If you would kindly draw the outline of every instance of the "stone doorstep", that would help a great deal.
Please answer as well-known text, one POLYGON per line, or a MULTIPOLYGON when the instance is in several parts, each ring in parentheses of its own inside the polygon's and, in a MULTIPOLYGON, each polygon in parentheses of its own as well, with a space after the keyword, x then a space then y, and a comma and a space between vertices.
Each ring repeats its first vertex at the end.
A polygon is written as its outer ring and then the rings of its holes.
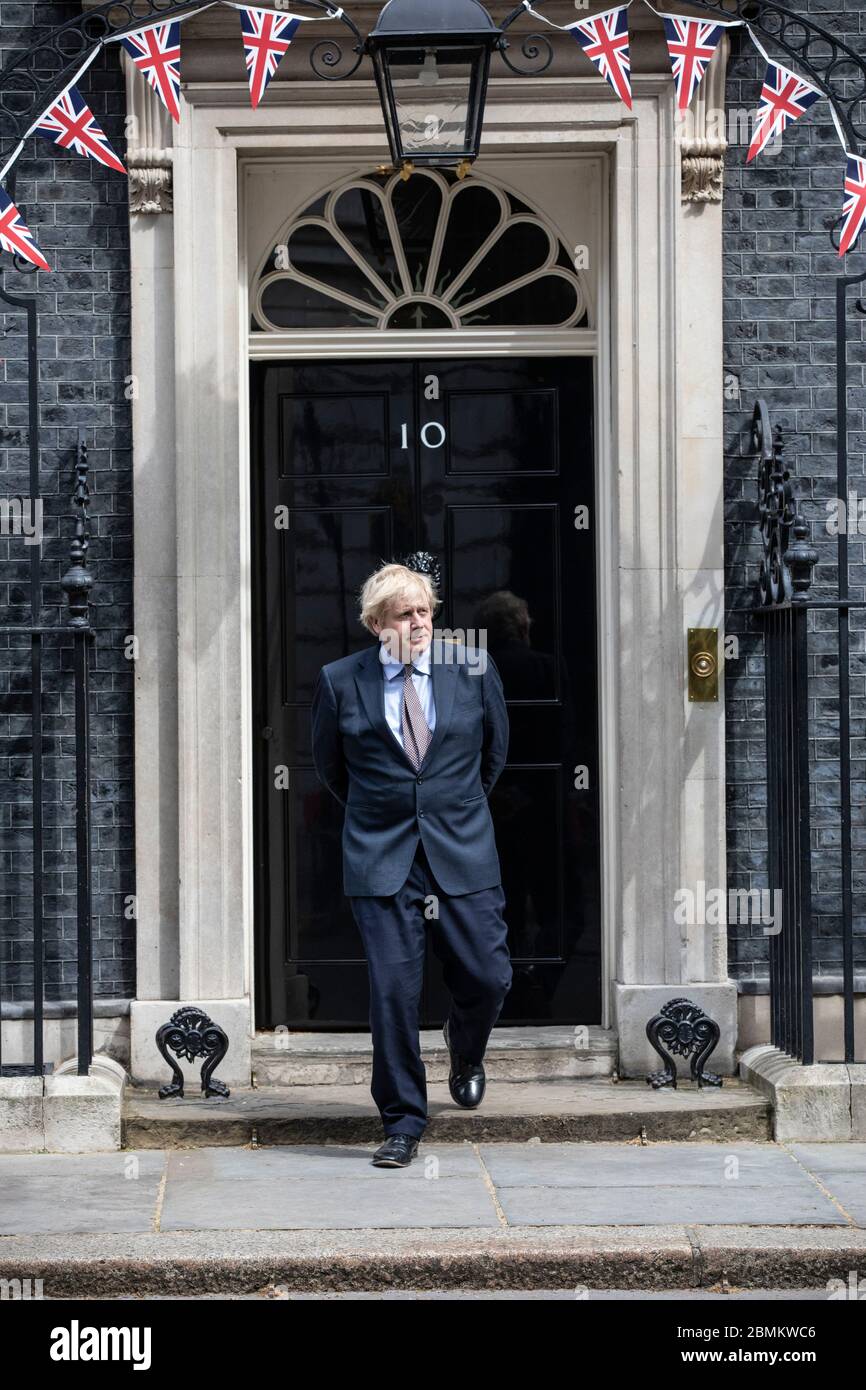
POLYGON ((271 1288, 296 1292, 467 1289, 629 1288, 650 1290, 732 1288, 817 1288, 834 1279, 847 1289, 850 1273, 866 1265, 866 1231, 854 1228, 706 1226, 671 1225, 651 1227, 511 1227, 493 1231, 394 1229, 189 1232, 5 1237, 0 1245, 0 1278, 42 1278, 48 1297, 101 1297, 255 1292, 271 1288))
MULTIPOLYGON (((596 1025, 586 1028, 586 1040, 576 1044, 574 1028, 568 1025, 521 1028, 496 1028, 491 1035, 484 1060, 489 1080, 537 1080, 557 1078, 610 1078, 616 1069, 617 1039, 616 1032, 596 1025)), ((369 1033, 275 1031, 257 1032, 252 1045, 252 1068, 255 1086, 307 1086, 369 1084, 373 1045, 369 1033)), ((422 1056, 430 1082, 448 1081, 448 1055, 441 1029, 425 1029, 419 1034, 422 1056)))
MULTIPOLYGON (((428 1070, 431 1113, 426 1137, 441 1141, 471 1137, 490 1141, 527 1139, 566 1140, 764 1139, 811 1141, 866 1141, 866 1064, 818 1064, 806 1068, 768 1044, 749 1049, 740 1060, 740 1080, 726 1078, 724 1087, 699 1089, 684 1081, 677 1091, 652 1091, 639 1081, 573 1077, 526 1081, 490 1076, 483 1108, 465 1112, 454 1105, 447 1090, 444 1039, 428 1070)), ((126 1086, 126 1072, 112 1057, 97 1055, 89 1077, 78 1077, 73 1057, 47 1077, 0 1077, 0 1152, 89 1152, 131 1147, 161 1147, 248 1143, 368 1142, 380 1137, 380 1125, 366 1088, 369 1077, 369 1038, 367 1047, 354 1082, 233 1089, 230 1100, 205 1100, 190 1090, 184 1100, 159 1101, 155 1090, 126 1086)), ((534 1047, 505 1048, 506 1054, 532 1056, 534 1047)), ((296 1053, 309 1044, 309 1034, 301 1037, 296 1053)), ((557 1043, 540 1050, 556 1053, 557 1043)))
MULTIPOLYGON (((428 1083, 429 1120, 425 1141, 523 1141, 537 1137, 547 1142, 671 1140, 768 1141, 773 1131, 770 1102, 756 1090, 736 1079, 726 1080, 724 1087, 699 1089, 685 1082, 675 1091, 654 1091, 643 1082, 592 1080, 560 1080, 489 1083, 482 1106, 469 1112, 453 1104, 446 1083, 428 1083)), ((154 1090, 128 1086, 124 1105, 123 1146, 131 1149, 244 1145, 249 1144, 370 1143, 382 1139, 381 1123, 370 1095, 368 1071, 365 1085, 330 1085, 282 1088, 274 1086, 233 1090, 229 1099, 202 1099, 200 1093, 190 1091, 184 1099, 160 1100, 154 1090)))

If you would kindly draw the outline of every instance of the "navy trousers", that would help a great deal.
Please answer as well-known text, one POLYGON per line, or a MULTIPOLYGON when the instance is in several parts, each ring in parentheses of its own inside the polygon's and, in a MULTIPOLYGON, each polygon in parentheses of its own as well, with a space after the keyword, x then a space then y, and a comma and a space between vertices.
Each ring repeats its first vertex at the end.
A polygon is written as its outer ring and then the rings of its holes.
POLYGON ((443 965, 443 978, 452 998, 449 1020, 449 1037, 452 1048, 471 1061, 481 1062, 490 1034, 513 980, 504 915, 505 896, 501 886, 449 897, 437 885, 420 841, 406 882, 396 894, 384 897, 350 897, 349 901, 361 935, 368 964, 373 1061, 371 1093, 380 1113, 386 1135, 403 1132, 420 1138, 427 1124, 426 1075, 419 1044, 419 1003, 422 986, 426 933, 430 931, 432 948, 443 965))

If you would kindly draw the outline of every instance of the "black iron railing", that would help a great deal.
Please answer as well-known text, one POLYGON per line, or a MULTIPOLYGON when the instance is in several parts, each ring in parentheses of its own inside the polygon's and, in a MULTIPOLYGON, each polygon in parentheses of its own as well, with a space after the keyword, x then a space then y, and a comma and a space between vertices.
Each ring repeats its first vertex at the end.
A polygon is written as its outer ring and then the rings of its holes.
MULTIPOLYGON (((29 984, 33 1023, 31 1061, 4 1061, 0 1033, 0 1075, 42 1075, 53 1066, 45 1061, 44 1030, 46 996, 45 827, 44 823, 46 742, 45 673, 49 671, 54 709, 70 687, 74 698, 75 754, 75 824, 77 1064, 78 1074, 87 1075, 93 1053, 90 740, 89 735, 89 664, 94 634, 89 620, 89 596, 93 580, 88 567, 88 456, 81 432, 73 457, 72 501, 75 519, 67 569, 60 581, 68 601, 67 622, 43 623, 43 541, 32 526, 28 537, 29 622, 0 624, 0 635, 8 688, 5 708, 10 720, 6 753, 8 761, 19 760, 29 786, 30 824, 15 826, 16 832, 31 829, 32 853, 29 950, 19 914, 30 895, 21 890, 13 873, 12 911, 3 927, 17 966, 16 1003, 29 984), (12 736, 14 716, 29 715, 29 737, 12 736)), ((24 314, 27 332, 29 497, 4 500, 4 527, 12 544, 18 543, 24 516, 41 528, 41 510, 37 319, 35 296, 16 296, 0 287, 0 305, 5 313, 24 314)), ((3 979, 3 963, 0 957, 0 998, 12 996, 3 979)), ((48 751, 59 753, 60 738, 54 736, 48 751)), ((51 827, 55 840, 60 828, 51 827)))
POLYGON ((771 430, 766 404, 759 399, 753 415, 753 446, 759 457, 759 506, 763 553, 758 591, 764 633, 767 790, 768 874, 770 892, 781 895, 774 913, 776 933, 769 938, 772 1040, 776 1046, 808 1063, 814 1060, 808 672, 808 589, 818 554, 807 542, 808 526, 800 514, 794 486, 783 459, 782 429, 771 430))
MULTIPOLYGON (((855 992, 854 885, 852 853, 851 668, 850 614, 866 605, 849 597, 848 542, 848 290, 866 281, 861 277, 840 277, 837 288, 837 497, 841 518, 837 534, 838 598, 811 598, 809 591, 818 552, 810 543, 809 526, 801 514, 792 477, 783 457, 784 444, 781 429, 771 430, 767 406, 759 399, 753 416, 753 445, 759 460, 759 507, 763 552, 755 613, 764 633, 768 859, 769 889, 780 893, 780 929, 769 936, 772 1043, 807 1065, 815 1060, 813 992, 815 982, 812 854, 810 737, 814 697, 810 683, 811 633, 822 630, 809 618, 820 610, 835 614, 837 635, 839 752, 836 773, 840 885, 841 982, 844 1062, 855 1061, 854 996, 855 992)), ((860 299, 856 310, 866 312, 860 299)))
POLYGON ((805 604, 793 604, 768 611, 765 622, 768 872, 771 889, 780 892, 781 915, 773 924, 781 929, 770 940, 771 1023, 773 1044, 808 1063, 814 1060, 810 796, 808 722, 808 613, 805 604))

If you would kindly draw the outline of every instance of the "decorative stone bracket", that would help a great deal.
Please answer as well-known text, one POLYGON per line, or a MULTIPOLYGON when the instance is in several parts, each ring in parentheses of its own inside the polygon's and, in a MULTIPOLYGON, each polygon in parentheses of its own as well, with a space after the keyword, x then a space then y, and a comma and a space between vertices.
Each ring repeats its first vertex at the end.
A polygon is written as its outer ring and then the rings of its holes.
POLYGON ((724 156, 727 145, 725 134, 725 84, 730 45, 728 37, 724 35, 690 106, 678 126, 678 141, 681 153, 682 201, 687 203, 722 202, 724 156))
POLYGON ((131 213, 155 214, 173 212, 172 167, 172 119, 154 91, 136 70, 129 55, 124 50, 122 57, 126 82, 127 114, 129 129, 127 152, 127 165, 129 172, 129 205, 131 213))

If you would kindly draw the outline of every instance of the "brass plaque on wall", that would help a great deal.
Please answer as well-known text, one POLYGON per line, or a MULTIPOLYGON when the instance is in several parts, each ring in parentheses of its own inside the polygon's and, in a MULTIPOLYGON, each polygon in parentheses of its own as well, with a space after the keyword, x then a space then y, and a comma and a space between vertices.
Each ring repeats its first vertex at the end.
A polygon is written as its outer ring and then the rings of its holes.
POLYGON ((688 684, 689 700, 696 702, 718 702, 718 628, 689 628, 687 638, 688 674, 688 684))

